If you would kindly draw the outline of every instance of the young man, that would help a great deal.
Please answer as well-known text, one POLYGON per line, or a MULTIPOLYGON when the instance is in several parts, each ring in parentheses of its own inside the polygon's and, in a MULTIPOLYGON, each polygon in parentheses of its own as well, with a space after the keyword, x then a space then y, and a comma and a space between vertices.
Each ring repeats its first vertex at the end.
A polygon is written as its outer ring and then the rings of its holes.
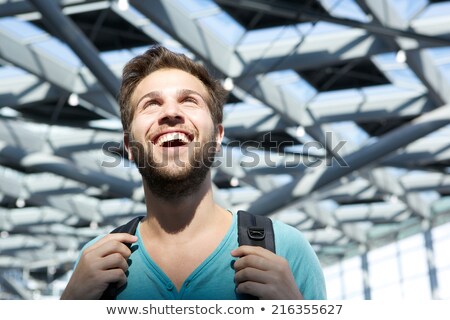
POLYGON ((218 206, 213 200, 210 168, 223 137, 222 108, 227 94, 219 83, 210 76, 204 67, 182 55, 173 53, 162 47, 155 47, 132 59, 124 68, 119 100, 124 131, 124 139, 130 160, 135 162, 142 176, 148 214, 139 224, 135 235, 121 233, 109 234, 88 244, 83 250, 73 274, 61 298, 66 299, 99 299, 111 283, 121 287, 116 299, 239 299, 246 293, 262 299, 325 299, 326 295, 323 275, 317 258, 311 247, 298 230, 274 220, 276 254, 259 246, 238 246, 236 214, 218 206), (131 244, 131 249, 124 244, 131 244))

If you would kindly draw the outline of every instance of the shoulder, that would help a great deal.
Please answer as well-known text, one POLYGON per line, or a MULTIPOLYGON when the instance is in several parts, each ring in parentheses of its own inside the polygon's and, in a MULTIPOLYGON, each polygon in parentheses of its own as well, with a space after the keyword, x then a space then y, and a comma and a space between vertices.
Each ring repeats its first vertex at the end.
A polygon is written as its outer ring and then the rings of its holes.
POLYGON ((299 285, 301 291, 306 299, 326 299, 326 293, 325 282, 320 262, 314 250, 309 242, 301 231, 294 227, 277 220, 273 220, 273 224, 275 237, 275 243, 277 254, 283 257, 288 261, 296 281, 299 285))
POLYGON ((272 219, 275 237, 276 246, 277 244, 280 249, 282 248, 286 250, 291 249, 295 249, 298 253, 298 250, 304 247, 311 247, 308 241, 300 230, 294 227, 282 222, 278 220, 272 219))
POLYGON ((317 257, 311 245, 302 232, 298 229, 294 227, 277 220, 273 219, 273 223, 275 238, 275 242, 277 253, 278 254, 287 258, 298 260, 306 260, 316 262, 317 257))
POLYGON ((286 224, 280 221, 274 220, 273 222, 275 238, 275 242, 277 253, 278 254, 292 260, 302 261, 303 263, 307 262, 316 264, 318 261, 316 254, 311 245, 302 232, 298 229, 292 226, 286 224))

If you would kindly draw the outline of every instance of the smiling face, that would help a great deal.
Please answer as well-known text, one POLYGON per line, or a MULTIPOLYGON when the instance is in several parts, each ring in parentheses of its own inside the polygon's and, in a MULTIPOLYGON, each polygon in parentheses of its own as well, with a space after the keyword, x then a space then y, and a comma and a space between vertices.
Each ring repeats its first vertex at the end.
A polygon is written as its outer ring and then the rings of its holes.
POLYGON ((177 69, 161 69, 150 74, 141 81, 133 93, 131 99, 131 105, 135 108, 131 126, 131 132, 125 134, 125 142, 130 155, 137 165, 150 190, 161 197, 171 197, 182 196, 189 191, 193 192, 204 180, 213 162, 214 155, 223 138, 223 126, 214 124, 208 106, 209 96, 206 88, 200 80, 188 73, 177 69), (157 192, 165 192, 164 196, 157 192))

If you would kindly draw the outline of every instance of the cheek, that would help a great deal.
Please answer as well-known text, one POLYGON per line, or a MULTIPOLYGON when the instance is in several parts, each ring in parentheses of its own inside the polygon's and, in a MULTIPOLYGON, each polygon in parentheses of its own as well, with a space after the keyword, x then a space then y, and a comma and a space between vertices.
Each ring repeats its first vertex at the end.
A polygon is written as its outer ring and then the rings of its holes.
POLYGON ((209 113, 202 110, 202 112, 194 113, 191 114, 190 118, 193 124, 200 129, 202 130, 200 131, 205 131, 214 130, 214 125, 210 114, 209 113))
POLYGON ((133 119, 131 129, 132 127, 132 131, 137 138, 143 138, 148 135, 152 127, 153 121, 150 117, 138 117, 138 118, 133 119))

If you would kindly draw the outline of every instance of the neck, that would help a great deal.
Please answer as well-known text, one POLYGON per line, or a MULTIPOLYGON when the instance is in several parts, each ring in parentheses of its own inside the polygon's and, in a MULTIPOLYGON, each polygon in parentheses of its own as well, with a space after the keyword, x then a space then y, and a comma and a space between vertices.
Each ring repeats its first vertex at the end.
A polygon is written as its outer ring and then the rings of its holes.
POLYGON ((147 211, 146 225, 152 233, 160 236, 196 232, 210 221, 215 218, 216 214, 222 209, 216 205, 213 199, 211 180, 209 173, 198 189, 192 194, 174 199, 161 198, 153 193, 144 182, 144 188, 146 200, 147 211))

